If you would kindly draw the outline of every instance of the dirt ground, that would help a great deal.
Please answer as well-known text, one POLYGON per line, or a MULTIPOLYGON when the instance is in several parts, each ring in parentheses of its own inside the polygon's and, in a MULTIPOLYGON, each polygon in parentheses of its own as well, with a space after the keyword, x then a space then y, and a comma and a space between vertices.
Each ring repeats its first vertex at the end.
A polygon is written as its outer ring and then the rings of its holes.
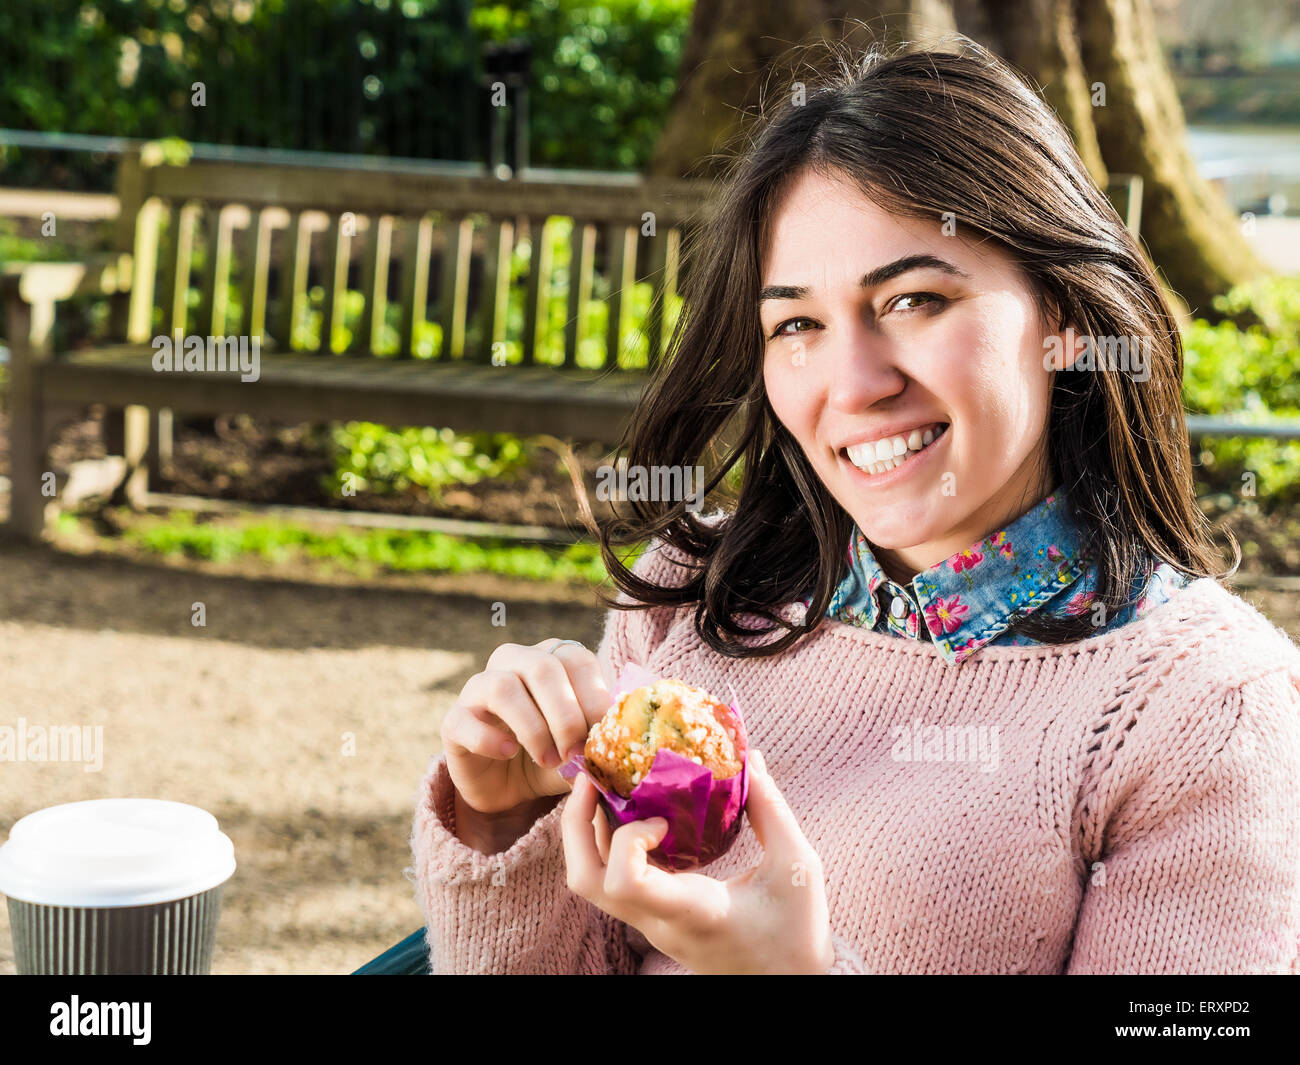
MULTIPOLYGON (((0 839, 20 816, 53 803, 117 796, 161 797, 193 803, 213 813, 234 844, 238 869, 226 886, 213 973, 348 974, 423 924, 405 869, 415 790, 429 757, 439 750, 439 722, 463 685, 501 641, 531 644, 557 634, 596 647, 603 618, 584 592, 492 579, 446 578, 441 590, 330 586, 185 569, 27 547, 0 539, 0 702, 7 725, 103 725, 103 769, 88 773, 80 763, 6 763, 0 773, 0 839), (492 603, 506 602, 506 627, 491 626, 492 603), (195 603, 203 603, 206 626, 192 625, 195 603), (355 754, 345 753, 348 733, 354 737, 355 754)), ((1300 594, 1243 590, 1242 594, 1300 641, 1300 594)), ((7 912, 0 910, 0 974, 15 973, 7 912)))
MULTIPOLYGON (((309 585, 74 556, 0 541, 0 719, 9 725, 103 725, 103 769, 89 773, 81 763, 6 763, 0 771, 0 840, 25 813, 56 803, 115 796, 161 797, 193 803, 213 813, 234 844, 238 869, 225 888, 213 973, 349 973, 423 924, 405 868, 416 786, 439 741, 440 720, 465 682, 502 641, 531 644, 554 634, 597 645, 603 615, 578 592, 544 592, 517 582, 476 580, 479 594, 449 578, 444 592, 309 585), (506 626, 491 626, 492 602, 506 602, 506 626), (206 627, 191 625, 194 603, 204 604, 206 627), (349 732, 354 736, 355 755, 344 753, 349 732)), ((0 974, 15 973, 7 912, 0 910, 0 974)))

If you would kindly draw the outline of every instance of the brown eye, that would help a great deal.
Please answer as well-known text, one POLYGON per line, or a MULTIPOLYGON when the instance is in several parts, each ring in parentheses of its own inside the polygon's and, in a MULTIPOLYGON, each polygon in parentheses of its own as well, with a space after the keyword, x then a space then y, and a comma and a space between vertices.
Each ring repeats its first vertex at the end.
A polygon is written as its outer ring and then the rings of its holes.
MULTIPOLYGON (((944 298, 934 293, 922 292, 902 294, 889 304, 891 309, 896 308, 898 303, 905 300, 912 300, 921 299, 925 301, 921 306, 942 303, 944 298)), ((906 307, 900 308, 904 314, 911 311, 921 309, 918 307, 906 307)))
POLYGON ((783 332, 786 326, 800 322, 811 322, 812 320, 805 317, 790 319, 779 324, 769 339, 774 339, 779 336, 790 336, 794 334, 783 332))

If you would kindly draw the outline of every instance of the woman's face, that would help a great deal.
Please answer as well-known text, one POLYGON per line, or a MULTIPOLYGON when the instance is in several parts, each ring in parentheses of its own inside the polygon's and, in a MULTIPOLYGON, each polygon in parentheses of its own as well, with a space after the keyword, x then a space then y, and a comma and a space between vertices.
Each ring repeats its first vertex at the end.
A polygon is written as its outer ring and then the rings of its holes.
POLYGON ((945 232, 943 218, 932 223, 890 216, 847 182, 804 171, 779 205, 763 270, 759 312, 765 340, 764 375, 768 401, 828 489, 862 530, 891 578, 904 580, 975 543, 1022 514, 1049 490, 1045 438, 1051 379, 1044 365, 1044 336, 1027 282, 992 242, 976 248, 945 232))

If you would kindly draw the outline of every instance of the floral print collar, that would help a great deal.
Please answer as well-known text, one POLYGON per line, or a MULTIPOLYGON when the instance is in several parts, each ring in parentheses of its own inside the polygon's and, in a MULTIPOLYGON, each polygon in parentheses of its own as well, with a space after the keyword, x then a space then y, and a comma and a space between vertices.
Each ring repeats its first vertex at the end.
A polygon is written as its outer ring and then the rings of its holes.
MULTIPOLYGON (((878 564, 862 531, 854 526, 849 548, 849 572, 834 592, 827 615, 847 623, 934 643, 947 665, 956 665, 990 643, 1033 643, 1006 631, 1019 617, 1044 609, 1054 616, 1078 615, 1093 609, 1094 573, 1082 550, 1062 492, 1058 488, 1000 531, 918 574, 906 588, 893 582, 878 564)), ((1183 586, 1187 580, 1166 564, 1156 570, 1160 579, 1146 589, 1136 589, 1133 604, 1110 619, 1094 616, 1098 634, 1131 620, 1165 597, 1165 590, 1183 586)), ((1093 615, 1104 613, 1099 603, 1093 615)))

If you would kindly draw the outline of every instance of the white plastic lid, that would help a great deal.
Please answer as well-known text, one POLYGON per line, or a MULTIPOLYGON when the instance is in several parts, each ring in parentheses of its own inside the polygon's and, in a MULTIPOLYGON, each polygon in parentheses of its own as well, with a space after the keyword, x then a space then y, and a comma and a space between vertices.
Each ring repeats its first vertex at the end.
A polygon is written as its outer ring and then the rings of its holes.
POLYGON ((61 906, 114 907, 145 905, 183 898, 216 887, 229 878, 236 868, 232 843, 210 813, 192 805, 167 800, 138 798, 109 798, 62 804, 31 813, 15 823, 6 842, 0 849, 0 891, 11 898, 32 903, 61 906))

